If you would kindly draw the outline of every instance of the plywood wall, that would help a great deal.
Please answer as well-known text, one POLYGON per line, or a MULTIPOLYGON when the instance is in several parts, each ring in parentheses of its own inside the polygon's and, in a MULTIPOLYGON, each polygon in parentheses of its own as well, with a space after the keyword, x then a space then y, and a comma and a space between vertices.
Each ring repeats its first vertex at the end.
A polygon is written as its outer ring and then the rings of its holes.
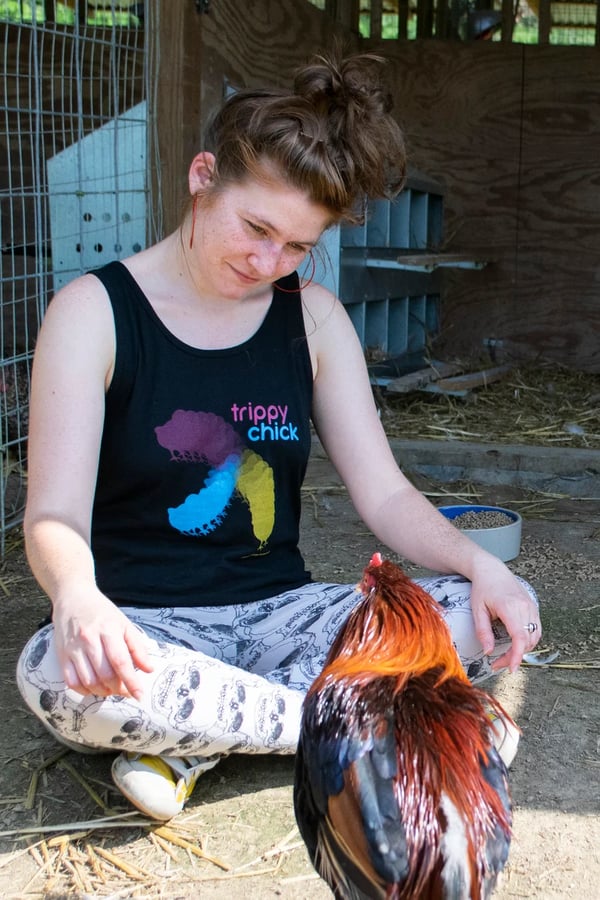
POLYGON ((209 116, 222 100, 226 83, 235 87, 286 86, 291 82, 293 71, 312 54, 329 46, 337 35, 350 50, 357 46, 358 38, 305 0, 257 0, 251 3, 240 3, 235 0, 221 0, 207 4, 209 12, 197 12, 193 2, 177 3, 154 0, 161 17, 156 24, 161 30, 159 64, 157 122, 161 162, 164 226, 167 231, 177 226, 187 191, 187 168, 192 158, 202 147, 202 132, 209 116))
POLYGON ((405 126, 413 164, 446 184, 445 249, 470 252, 475 257, 491 261, 482 272, 459 272, 445 276, 442 334, 436 348, 442 353, 480 353, 486 338, 503 341, 503 349, 517 355, 546 357, 570 368, 600 372, 600 55, 596 48, 421 42, 379 45, 391 60, 398 116, 405 126))
POLYGON ((211 110, 220 102, 226 81, 235 86, 286 85, 295 67, 314 51, 331 45, 335 35, 342 36, 349 49, 375 49, 389 59, 398 117, 406 131, 412 165, 446 186, 443 250, 467 252, 490 261, 484 270, 445 273, 441 332, 434 349, 441 355, 478 355, 487 339, 499 341, 515 355, 546 357, 567 367, 600 372, 600 55, 596 48, 426 41, 364 42, 304 0, 258 0, 248 5, 229 0, 210 3, 208 13, 197 13, 194 2, 171 4, 154 0, 162 8, 157 109, 165 231, 176 227, 187 192, 186 177, 188 162, 202 145, 202 129, 211 110))

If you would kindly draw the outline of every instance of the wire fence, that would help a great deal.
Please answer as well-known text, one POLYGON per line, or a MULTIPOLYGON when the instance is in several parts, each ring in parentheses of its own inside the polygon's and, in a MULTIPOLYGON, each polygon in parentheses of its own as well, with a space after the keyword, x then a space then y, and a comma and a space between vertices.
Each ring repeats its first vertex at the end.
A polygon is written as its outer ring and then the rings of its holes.
POLYGON ((74 277, 113 258, 127 256, 146 245, 151 200, 148 179, 149 107, 152 91, 152 54, 147 50, 151 35, 148 23, 149 4, 125 0, 99 3, 0 0, 0 32, 3 36, 4 78, 0 103, 0 237, 2 252, 0 283, 0 435, 1 455, 0 500, 0 552, 4 555, 8 532, 22 521, 26 491, 26 453, 28 433, 28 403, 32 357, 38 329, 52 292, 74 277))

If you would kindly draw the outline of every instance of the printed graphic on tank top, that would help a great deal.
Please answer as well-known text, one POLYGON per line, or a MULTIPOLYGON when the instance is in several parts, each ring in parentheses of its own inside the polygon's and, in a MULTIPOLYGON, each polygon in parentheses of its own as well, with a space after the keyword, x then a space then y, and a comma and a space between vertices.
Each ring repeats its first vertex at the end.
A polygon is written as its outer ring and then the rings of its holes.
POLYGON ((117 603, 131 605, 220 605, 262 599, 311 581, 298 549, 301 484, 306 470, 311 441, 312 373, 295 273, 274 287, 273 300, 261 326, 247 342, 222 350, 201 350, 188 346, 167 330, 127 269, 119 262, 95 272, 108 290, 114 312, 117 347, 114 376, 106 398, 106 415, 93 516, 93 543, 99 586, 117 603))

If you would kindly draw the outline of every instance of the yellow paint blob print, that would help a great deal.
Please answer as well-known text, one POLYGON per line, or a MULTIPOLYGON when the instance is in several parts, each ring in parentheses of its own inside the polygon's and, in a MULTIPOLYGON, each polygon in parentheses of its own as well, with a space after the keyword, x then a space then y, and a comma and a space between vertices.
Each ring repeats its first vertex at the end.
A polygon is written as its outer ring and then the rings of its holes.
POLYGON ((275 493, 273 472, 269 465, 256 453, 247 449, 243 453, 236 488, 250 508, 251 518, 253 531, 262 549, 273 531, 275 517, 275 493))

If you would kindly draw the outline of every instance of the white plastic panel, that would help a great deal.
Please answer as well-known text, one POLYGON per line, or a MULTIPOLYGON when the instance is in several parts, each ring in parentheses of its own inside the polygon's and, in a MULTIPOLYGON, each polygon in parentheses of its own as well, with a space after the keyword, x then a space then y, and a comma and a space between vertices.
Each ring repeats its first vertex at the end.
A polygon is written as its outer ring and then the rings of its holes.
POLYGON ((132 255, 145 247, 147 194, 146 173, 147 114, 146 103, 142 102, 48 160, 47 167, 49 194, 52 264, 55 290, 82 273, 115 259, 132 255))

